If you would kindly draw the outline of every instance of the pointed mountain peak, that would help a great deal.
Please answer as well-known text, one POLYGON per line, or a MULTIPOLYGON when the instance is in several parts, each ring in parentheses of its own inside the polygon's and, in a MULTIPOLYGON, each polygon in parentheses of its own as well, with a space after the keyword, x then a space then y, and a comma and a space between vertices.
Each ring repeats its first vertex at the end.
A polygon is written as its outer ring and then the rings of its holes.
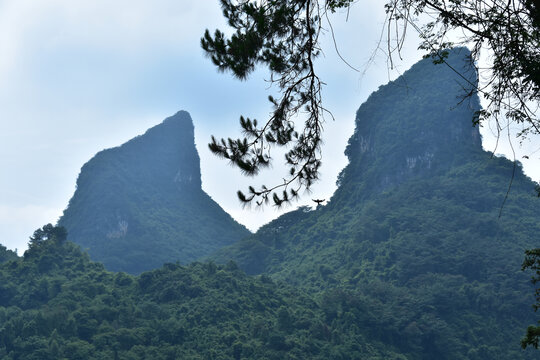
POLYGON ((361 175, 371 181, 375 187, 382 188, 399 183, 411 176, 447 167, 472 152, 482 152, 479 128, 472 125, 481 104, 475 91, 477 84, 477 76, 471 61, 470 51, 465 48, 457 48, 449 51, 444 63, 436 64, 433 58, 424 58, 395 80, 381 87, 369 97, 357 112, 355 132, 349 141, 346 151, 350 164, 340 177, 361 175))
MULTIPOLYGON (((192 119, 190 115, 187 111, 181 110, 175 114, 171 116, 164 119, 162 123, 155 127, 171 127, 175 126, 182 127, 185 131, 189 131, 190 128, 193 133, 194 127, 192 119)), ((147 130, 149 131, 154 128, 147 130)))
POLYGON ((85 247, 93 259, 104 263, 108 269, 136 273, 161 266, 165 262, 189 262, 204 256, 217 249, 249 234, 243 226, 237 223, 201 189, 200 159, 195 146, 193 121, 187 112, 181 111, 118 147, 101 151, 83 166, 77 181, 77 188, 58 224, 67 227, 69 239, 85 247))
MULTIPOLYGON (((84 166, 77 182, 78 187, 86 181, 87 169, 99 163, 101 167, 110 167, 110 172, 122 173, 133 182, 138 183, 152 184, 167 188, 174 186, 184 189, 201 189, 200 159, 195 146, 193 121, 187 111, 179 111, 174 115, 167 118, 161 123, 149 129, 145 133, 134 138, 118 147, 101 151, 84 166)), ((92 171, 92 180, 96 182, 95 175, 92 171)))
MULTIPOLYGON (((184 134, 187 136, 194 134, 194 126, 193 121, 190 115, 187 111, 181 110, 175 114, 163 120, 160 124, 156 125, 149 129, 142 135, 136 137, 128 142, 128 143, 142 137, 148 137, 155 136, 162 137, 168 134, 172 139, 180 133, 184 134)), ((168 140, 166 137, 164 140, 168 140)))

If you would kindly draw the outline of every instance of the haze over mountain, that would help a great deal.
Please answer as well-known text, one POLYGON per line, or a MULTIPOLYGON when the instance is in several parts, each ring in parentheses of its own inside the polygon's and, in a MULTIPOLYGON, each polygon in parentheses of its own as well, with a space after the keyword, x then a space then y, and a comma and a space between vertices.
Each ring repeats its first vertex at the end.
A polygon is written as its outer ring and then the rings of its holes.
MULTIPOLYGON (((537 350, 521 350, 519 341, 535 318, 532 308, 534 290, 520 269, 524 249, 534 247, 540 227, 537 217, 540 204, 534 193, 534 183, 507 159, 493 157, 482 149, 478 131, 471 122, 480 104, 475 96, 460 104, 465 78, 474 82, 476 75, 468 70, 469 51, 457 49, 451 52, 448 61, 460 74, 425 58, 393 82, 381 87, 358 110, 355 131, 346 150, 350 162, 338 179, 338 189, 327 205, 313 209, 304 207, 286 214, 247 237, 242 227, 234 245, 220 248, 212 258, 226 265, 196 262, 186 266, 170 263, 137 276, 106 270, 71 242, 62 228, 47 225, 35 232, 24 257, 0 247, 0 358, 8 360, 104 359, 291 359, 450 360, 537 359, 537 350)), ((141 253, 140 242, 156 244, 162 231, 184 231, 163 221, 181 207, 169 204, 191 204, 189 215, 202 214, 203 223, 185 218, 201 232, 211 223, 206 216, 198 169, 198 158, 193 144, 192 123, 183 111, 122 146, 101 152, 83 167, 76 192, 61 222, 82 227, 79 234, 95 234, 92 238, 102 251, 123 249, 110 259, 117 265, 122 257, 151 263, 150 254, 141 253), (133 227, 146 236, 127 239, 133 227)))
POLYGON ((200 161, 194 142, 194 129, 192 119, 186 111, 180 111, 145 133, 118 147, 101 151, 82 167, 77 183, 77 189, 58 223, 68 230, 70 240, 80 245, 87 250, 93 260, 103 262, 109 270, 137 273, 160 267, 163 263, 179 261, 185 263, 192 261, 248 235, 249 231, 235 221, 201 189, 200 161))
POLYGON ((321 292, 335 320, 367 329, 412 358, 431 359, 512 359, 529 358, 530 354, 520 350, 519 342, 527 325, 534 323, 533 292, 526 276, 520 272, 524 250, 538 245, 540 203, 534 193, 534 183, 522 173, 520 165, 483 151, 479 131, 472 123, 480 105, 476 95, 463 99, 464 91, 476 82, 476 75, 471 69, 468 49, 454 49, 448 59, 453 69, 444 65, 434 65, 431 58, 422 60, 396 80, 379 88, 357 111, 355 132, 345 150, 350 162, 339 176, 337 190, 327 205, 313 210, 305 207, 284 215, 262 228, 254 235, 218 252, 213 258, 220 263, 234 259, 248 274, 265 274, 315 293, 321 292))

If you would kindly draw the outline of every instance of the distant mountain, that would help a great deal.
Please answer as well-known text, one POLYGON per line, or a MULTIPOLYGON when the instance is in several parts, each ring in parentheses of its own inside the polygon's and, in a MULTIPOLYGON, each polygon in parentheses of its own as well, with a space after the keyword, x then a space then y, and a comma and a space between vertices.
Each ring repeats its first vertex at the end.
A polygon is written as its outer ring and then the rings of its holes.
POLYGON ((470 66, 470 55, 467 49, 454 49, 447 60, 451 66, 433 64, 431 59, 422 60, 401 76, 373 93, 357 112, 356 129, 345 151, 350 161, 339 177, 337 190, 329 203, 314 210, 305 207, 289 213, 264 226, 254 235, 218 252, 212 258, 219 262, 234 260, 249 274, 265 274, 319 295, 330 316, 345 328, 367 329, 369 336, 397 348, 409 359, 532 359, 531 352, 522 351, 519 342, 529 324, 535 323, 532 305, 534 298, 529 278, 520 271, 525 249, 538 247, 540 202, 534 195, 534 183, 523 174, 520 165, 482 150, 479 130, 471 124, 480 106, 477 95, 463 99, 464 92, 476 84, 476 75, 470 66))
POLYGON ((93 260, 103 262, 107 269, 135 273, 160 267, 165 262, 191 262, 250 234, 246 228, 236 222, 201 189, 200 161, 194 142, 194 127, 188 112, 181 111, 146 132, 118 147, 101 151, 83 166, 77 180, 77 188, 58 224, 68 229, 69 239, 87 249, 93 260))

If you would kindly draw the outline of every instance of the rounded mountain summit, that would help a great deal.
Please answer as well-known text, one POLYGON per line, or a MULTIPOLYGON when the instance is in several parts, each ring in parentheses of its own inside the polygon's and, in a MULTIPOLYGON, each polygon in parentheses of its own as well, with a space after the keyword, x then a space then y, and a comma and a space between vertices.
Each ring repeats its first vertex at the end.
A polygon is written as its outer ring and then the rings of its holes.
POLYGON ((250 234, 246 228, 238 223, 201 189, 200 159, 195 146, 193 121, 186 111, 180 111, 156 126, 120 146, 99 152, 83 166, 77 180, 76 190, 58 224, 68 229, 69 239, 87 250, 93 260, 103 262, 109 270, 136 273, 159 267, 166 262, 190 262, 205 256, 250 234))

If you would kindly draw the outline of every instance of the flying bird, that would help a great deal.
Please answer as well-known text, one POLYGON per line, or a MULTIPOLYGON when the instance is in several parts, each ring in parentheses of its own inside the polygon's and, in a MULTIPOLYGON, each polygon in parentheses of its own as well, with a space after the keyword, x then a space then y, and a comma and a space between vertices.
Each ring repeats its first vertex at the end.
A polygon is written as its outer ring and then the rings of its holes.
POLYGON ((325 202, 325 199, 312 199, 313 202, 314 200, 315 204, 316 202, 318 207, 321 203, 325 202))

